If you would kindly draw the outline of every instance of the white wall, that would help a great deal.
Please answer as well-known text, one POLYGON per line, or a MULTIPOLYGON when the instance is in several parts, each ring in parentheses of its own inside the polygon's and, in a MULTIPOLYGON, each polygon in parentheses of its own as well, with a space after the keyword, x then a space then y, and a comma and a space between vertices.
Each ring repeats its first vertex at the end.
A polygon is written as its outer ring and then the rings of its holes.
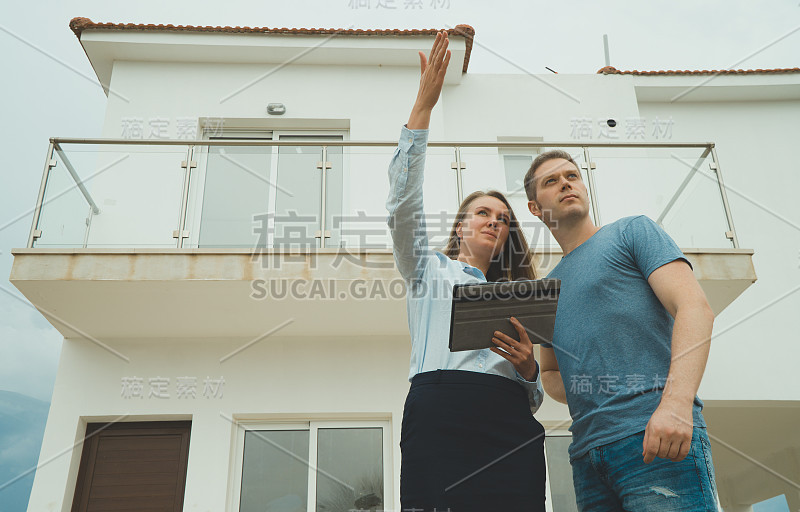
MULTIPOLYGON (((382 418, 391 421, 393 482, 399 486, 399 441, 402 407, 408 387, 409 342, 407 338, 378 339, 366 338, 328 339, 280 338, 276 336, 264 339, 220 363, 221 359, 251 340, 102 340, 128 359, 129 363, 87 340, 65 340, 39 462, 51 461, 38 468, 28 511, 70 511, 82 446, 74 444, 85 435, 85 422, 116 420, 124 417, 123 421, 192 419, 192 425, 185 495, 184 510, 215 511, 226 510, 229 474, 235 470, 231 465, 234 425, 226 419, 246 415, 251 418, 269 418, 281 414, 301 420, 314 413, 316 418, 382 418), (122 377, 144 377, 143 398, 122 397, 122 377), (169 398, 149 397, 148 378, 170 377, 169 398), (196 398, 177 398, 176 381, 177 377, 197 377, 196 398), (221 398, 203 397, 203 380, 224 378, 221 398)), ((399 503, 399 487, 392 490, 395 509, 399 503)))
POLYGON ((640 105, 641 115, 648 118, 673 116, 676 140, 715 141, 741 248, 754 248, 753 263, 759 280, 716 319, 710 359, 700 391, 701 397, 709 399, 776 400, 800 400, 800 376, 796 368, 799 341, 797 313, 800 309, 800 211, 797 207, 797 194, 800 189, 800 162, 795 155, 800 133, 797 122, 800 117, 800 101, 787 101, 676 103, 644 103, 640 105))
POLYGON ((545 141, 571 141, 571 118, 584 117, 637 116, 638 110, 633 85, 604 82, 598 75, 475 75, 467 73, 463 78, 460 85, 450 87, 443 92, 442 107, 445 123, 443 133, 439 133, 438 127, 432 127, 433 137, 446 140, 495 141, 504 136, 529 137, 543 137, 545 141))

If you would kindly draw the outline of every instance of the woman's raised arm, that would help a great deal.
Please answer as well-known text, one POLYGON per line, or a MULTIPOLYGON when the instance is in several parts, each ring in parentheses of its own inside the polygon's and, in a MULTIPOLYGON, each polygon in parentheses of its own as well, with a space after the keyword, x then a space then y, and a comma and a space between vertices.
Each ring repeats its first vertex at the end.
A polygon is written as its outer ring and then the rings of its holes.
POLYGON ((389 213, 388 223, 393 241, 393 252, 398 269, 406 281, 412 282, 421 278, 429 252, 422 197, 425 156, 431 111, 439 99, 450 57, 446 32, 439 32, 428 59, 420 52, 421 77, 418 94, 407 125, 402 131, 400 140, 389 167, 390 191, 386 206, 389 213))

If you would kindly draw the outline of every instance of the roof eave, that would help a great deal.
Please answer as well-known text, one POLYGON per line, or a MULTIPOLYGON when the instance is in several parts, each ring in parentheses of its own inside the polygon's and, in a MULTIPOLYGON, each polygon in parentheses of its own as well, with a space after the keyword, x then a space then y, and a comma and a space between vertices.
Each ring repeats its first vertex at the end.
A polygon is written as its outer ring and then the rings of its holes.
MULTIPOLYGON (((425 40, 425 44, 410 45, 416 50, 428 51, 430 38, 434 38, 439 29, 418 29, 410 30, 388 29, 365 30, 361 29, 341 29, 241 27, 229 27, 96 23, 87 18, 77 17, 70 21, 70 28, 79 40, 107 96, 115 52, 122 59, 140 58, 151 60, 143 46, 134 52, 130 48, 124 49, 120 47, 133 39, 140 45, 152 43, 154 36, 170 35, 170 42, 165 42, 162 36, 158 48, 163 50, 165 44, 171 47, 171 51, 150 53, 158 60, 184 60, 203 62, 203 60, 191 56, 191 50, 175 51, 182 44, 210 43, 218 52, 221 46, 217 37, 229 35, 239 36, 238 44, 241 48, 242 37, 248 37, 252 45, 252 36, 270 36, 272 40, 282 39, 284 48, 288 46, 285 42, 287 38, 296 39, 294 45, 301 51, 309 49, 307 42, 322 37, 332 41, 334 37, 351 41, 350 51, 357 47, 362 54, 369 48, 360 43, 364 37, 377 38, 371 41, 370 57, 365 60, 365 64, 382 64, 382 59, 389 65, 406 65, 419 66, 415 51, 406 53, 412 58, 400 58, 387 47, 381 48, 373 42, 384 40, 425 40), (99 50, 98 46, 103 44, 116 45, 114 49, 99 50), (387 53, 383 58, 376 54, 382 51, 387 53), (185 40, 190 34, 196 37, 185 40), (197 36, 206 36, 199 41, 197 36), (178 38, 186 41, 182 43, 178 38)), ((462 59, 461 73, 467 73, 475 31, 473 27, 463 24, 447 30, 452 38, 450 48, 456 59, 462 59)), ((317 52, 320 59, 293 56, 291 61, 299 64, 322 63, 342 64, 344 60, 341 55, 330 62, 320 62, 322 52, 317 52)), ((448 72, 448 82, 452 83, 460 81, 459 73, 448 72)), ((228 57, 234 62, 245 57, 233 55, 228 57)), ((279 55, 286 57, 286 51, 278 51, 279 55)), ((336 45, 327 45, 329 50, 336 45)))

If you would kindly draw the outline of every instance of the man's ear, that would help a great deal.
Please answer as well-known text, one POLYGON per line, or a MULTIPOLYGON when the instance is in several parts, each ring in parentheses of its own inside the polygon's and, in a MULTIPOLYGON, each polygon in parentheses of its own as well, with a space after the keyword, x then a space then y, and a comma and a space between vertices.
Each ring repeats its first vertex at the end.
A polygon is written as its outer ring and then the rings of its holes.
POLYGON ((532 200, 527 202, 529 210, 532 214, 540 219, 542 218, 542 213, 540 205, 539 205, 536 201, 532 200))

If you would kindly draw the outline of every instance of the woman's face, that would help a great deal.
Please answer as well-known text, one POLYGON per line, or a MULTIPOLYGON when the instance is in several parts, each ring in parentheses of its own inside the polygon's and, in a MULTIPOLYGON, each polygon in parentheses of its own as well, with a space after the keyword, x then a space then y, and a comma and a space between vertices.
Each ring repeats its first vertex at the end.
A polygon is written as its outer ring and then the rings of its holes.
POLYGON ((458 224, 456 232, 461 239, 460 252, 473 256, 486 256, 489 260, 501 252, 509 235, 510 227, 510 218, 508 209, 502 201, 492 196, 481 196, 471 202, 467 209, 467 213, 463 221, 458 224))

